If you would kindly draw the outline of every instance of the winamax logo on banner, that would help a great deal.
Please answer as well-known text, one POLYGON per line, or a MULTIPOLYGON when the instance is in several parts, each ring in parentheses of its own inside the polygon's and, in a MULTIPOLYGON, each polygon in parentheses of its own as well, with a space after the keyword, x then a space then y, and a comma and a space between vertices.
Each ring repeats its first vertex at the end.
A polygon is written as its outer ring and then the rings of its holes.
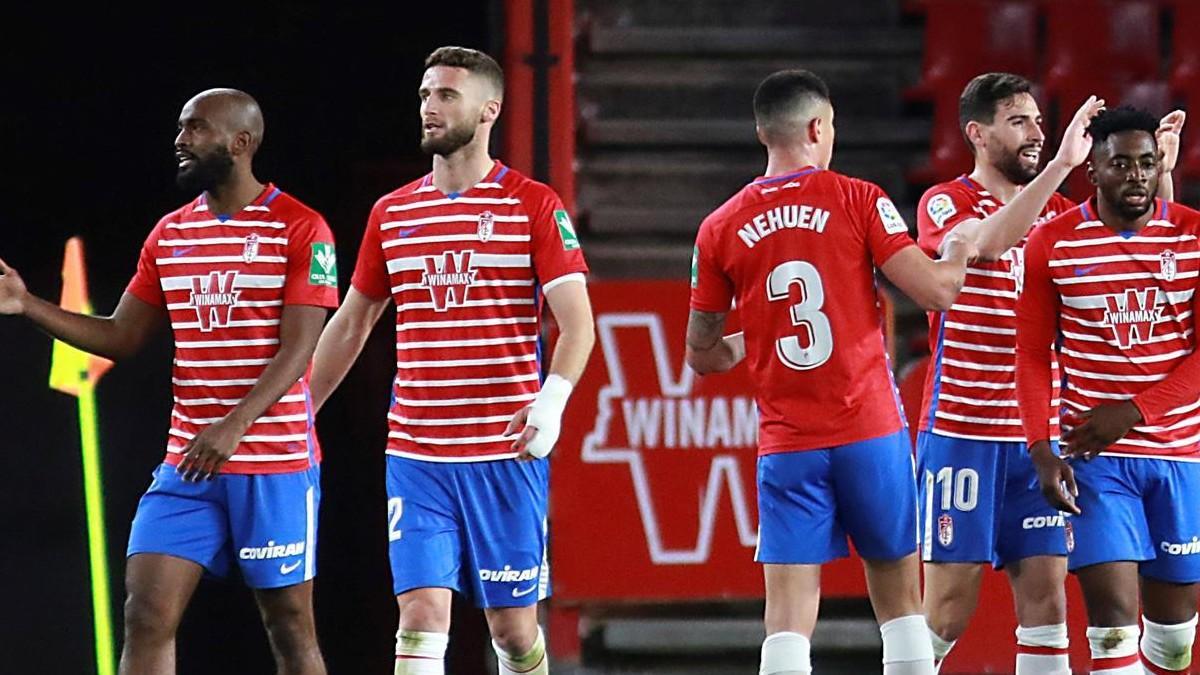
MULTIPOLYGON (((684 339, 688 310, 689 287, 684 280, 590 283, 598 340, 591 361, 568 406, 551 473, 553 526, 552 537, 556 598, 561 601, 761 597, 763 572, 752 560, 757 539, 756 468, 757 413, 752 386, 744 365, 727 374, 701 377, 684 365, 684 339)), ((836 563, 823 578, 823 590, 830 595, 862 595, 865 591, 857 561, 836 563)))

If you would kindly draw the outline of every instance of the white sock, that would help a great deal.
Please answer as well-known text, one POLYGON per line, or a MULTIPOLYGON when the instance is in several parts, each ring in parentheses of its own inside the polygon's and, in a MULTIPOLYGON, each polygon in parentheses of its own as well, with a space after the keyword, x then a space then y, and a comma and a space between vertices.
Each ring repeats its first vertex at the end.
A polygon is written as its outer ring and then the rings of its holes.
POLYGON ((1016 675, 1071 675, 1069 660, 1069 645, 1067 624, 1059 624, 1030 627, 1019 626, 1016 630, 1017 647, 1016 666, 1016 675))
POLYGON ((540 625, 533 645, 524 655, 514 656, 509 654, 503 650, 493 641, 493 648, 498 658, 498 675, 549 675, 549 661, 546 651, 544 637, 540 625))
POLYGON ((767 636, 762 645, 761 656, 760 675, 811 675, 810 641, 802 634, 791 632, 778 632, 767 636))
POLYGON ((935 673, 939 671, 941 666, 945 659, 956 643, 956 641, 948 641, 941 638, 932 628, 928 628, 928 631, 934 657, 935 669, 935 673))
POLYGON ((1192 646, 1194 641, 1197 622, 1197 617, 1193 616, 1189 621, 1177 624, 1164 625, 1150 621, 1143 616, 1143 634, 1140 647, 1143 662, 1148 662, 1159 670, 1152 671, 1146 666, 1146 672, 1188 673, 1192 658, 1192 646))
POLYGON ((883 675, 934 675, 934 654, 924 616, 918 614, 900 617, 886 622, 880 626, 883 643, 883 675))
POLYGON ((397 632, 395 675, 444 675, 444 657, 448 642, 448 634, 440 633, 401 630, 397 632))
POLYGON ((1092 675, 1144 675, 1138 659, 1138 638, 1141 631, 1137 625, 1120 627, 1099 627, 1089 626, 1086 632, 1090 647, 1092 659, 1092 675))

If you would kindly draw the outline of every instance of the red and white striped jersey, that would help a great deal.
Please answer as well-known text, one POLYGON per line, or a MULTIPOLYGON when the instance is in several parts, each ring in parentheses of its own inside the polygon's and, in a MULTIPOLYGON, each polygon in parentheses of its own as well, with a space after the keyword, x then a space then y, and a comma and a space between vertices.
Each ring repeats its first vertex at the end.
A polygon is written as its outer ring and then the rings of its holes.
MULTIPOLYGON (((1017 404, 1015 386, 1015 303, 1022 286, 1024 239, 995 261, 977 261, 968 266, 965 284, 953 306, 945 312, 929 312, 931 364, 926 378, 919 429, 946 436, 978 440, 1007 442, 1024 440, 1017 404)), ((999 210, 1004 204, 966 175, 932 187, 924 194, 917 210, 918 243, 927 254, 935 257, 944 237, 965 219, 984 218, 999 210)), ((1074 206, 1064 195, 1054 194, 1036 222, 1041 223, 1069 210, 1074 206)))
POLYGON ((587 269, 574 228, 560 200, 550 188, 498 163, 481 181, 462 193, 444 194, 433 186, 431 173, 379 199, 371 211, 352 282, 357 291, 372 299, 392 298, 396 306, 396 374, 389 417, 388 454, 429 461, 460 462, 515 458, 511 445, 515 438, 502 435, 515 413, 532 401, 540 387, 540 322, 543 292, 570 280, 582 281, 587 269))
MULTIPOLYGON (((279 349, 280 323, 284 305, 337 306, 336 254, 331 232, 321 215, 269 183, 257 199, 239 213, 225 216, 211 213, 203 196, 162 218, 143 245, 136 273, 126 291, 147 303, 167 309, 172 326, 176 347, 173 373, 174 401, 165 462, 176 466, 188 441, 206 426, 225 417, 251 389, 279 349)), ((284 473, 304 470, 320 459, 305 374, 250 427, 232 458, 222 466, 221 473, 242 474, 284 473)))
POLYGON ((1200 354, 1196 354, 1195 317, 1200 260, 1200 213, 1174 203, 1156 202, 1154 217, 1138 232, 1118 233, 1097 220, 1094 199, 1041 227, 1031 235, 1026 254, 1026 286, 1018 305, 1018 382, 1024 426, 1030 443, 1047 438, 1054 426, 1037 402, 1047 398, 1045 359, 1057 338, 1066 385, 1062 400, 1067 411, 1078 414, 1103 404, 1131 399, 1143 414, 1144 422, 1108 449, 1107 454, 1130 456, 1162 456, 1200 460, 1200 354))

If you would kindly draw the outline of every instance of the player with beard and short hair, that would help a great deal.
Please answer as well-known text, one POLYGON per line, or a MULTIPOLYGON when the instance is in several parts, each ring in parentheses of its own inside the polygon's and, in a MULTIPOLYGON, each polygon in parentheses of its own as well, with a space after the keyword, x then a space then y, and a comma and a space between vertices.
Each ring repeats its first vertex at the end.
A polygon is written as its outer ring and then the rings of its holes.
POLYGON ((242 91, 215 88, 194 96, 182 109, 175 145, 179 186, 200 196, 161 219, 144 243, 136 274, 111 317, 74 314, 28 293, 18 274, 0 260, 0 314, 22 314, 59 340, 115 360, 136 353, 165 320, 171 321, 176 349, 173 372, 174 405, 165 458, 141 500, 131 528, 126 572, 125 639, 120 673, 166 675, 175 672, 175 635, 187 603, 204 573, 226 577, 236 566, 258 601, 279 674, 322 675, 325 671, 316 637, 312 606, 320 456, 311 415, 306 373, 328 310, 337 304, 335 253, 331 233, 320 215, 272 185, 257 181, 251 163, 263 139, 263 118, 257 102, 242 91))
POLYGON ((973 172, 927 190, 918 207, 918 242, 929 255, 937 256, 944 237, 951 231, 974 242, 981 255, 968 266, 966 283, 951 309, 929 314, 932 363, 927 377, 918 437, 918 482, 921 494, 922 557, 925 562, 924 604, 938 667, 969 622, 976 606, 984 562, 1006 570, 1013 589, 1018 619, 1017 675, 1068 673, 1064 580, 1067 546, 1061 518, 1030 488, 1035 476, 1025 453, 1014 396, 1014 307, 1021 283, 1023 242, 1030 226, 1071 208, 1071 202, 1055 191, 1071 170, 1085 159, 1090 143, 1083 130, 1104 103, 1092 97, 1076 112, 1056 156, 1039 172, 1044 138, 1040 111, 1026 79, 1008 73, 988 73, 975 77, 964 89, 959 102, 960 128, 976 159, 973 172))
MULTIPOLYGON (((1028 80, 1008 73, 986 73, 971 80, 960 97, 960 126, 976 158, 973 172, 927 190, 918 207, 919 242, 931 256, 937 254, 943 237, 952 231, 975 242, 981 257, 970 264, 963 290, 949 311, 930 313, 930 346, 934 359, 927 378, 918 438, 918 477, 921 493, 926 616, 939 665, 967 626, 977 603, 984 562, 1005 570, 1013 590, 1018 621, 1016 675, 1069 674, 1064 584, 1069 537, 1064 519, 1031 489, 1036 477, 1026 452, 1015 396, 1015 304, 1022 287, 1024 240, 1032 227, 1072 208, 1072 202, 1054 191, 1091 150, 1085 127, 1104 105, 1092 96, 1075 113, 1055 157, 1039 172, 1043 141, 1040 113, 1028 80)), ((1182 112, 1163 118, 1163 137, 1177 142, 1182 112)))
POLYGON ((1017 303, 1016 380, 1021 420, 1042 493, 1053 508, 1070 513, 1076 542, 1068 557, 1070 570, 1077 575, 1087 608, 1093 673, 1112 675, 1190 672, 1200 577, 1200 512, 1194 504, 1200 486, 1200 353, 1197 349, 1196 314, 1200 309, 1197 279, 1200 274, 1200 212, 1155 198, 1161 172, 1162 152, 1155 139, 1161 123, 1144 111, 1119 107, 1099 114, 1088 128, 1093 141, 1088 174, 1097 191, 1093 198, 1034 230, 1027 242, 1025 288, 1017 303), (1063 373, 1063 459, 1056 456, 1050 443, 1060 427, 1052 418, 1051 355, 1056 350, 1063 373), (1143 625, 1139 662, 1139 598, 1143 625))
POLYGON ((550 595, 547 543, 548 454, 555 444, 566 402, 591 353, 594 331, 580 244, 564 206, 552 190, 489 157, 489 135, 502 107, 503 74, 494 59, 476 50, 444 46, 428 56, 420 89, 423 150, 432 156, 432 172, 382 197, 372 208, 348 297, 322 336, 315 358, 313 393, 319 407, 345 376, 388 302, 396 303, 396 365, 387 449, 388 537, 394 590, 399 608, 395 669, 396 675, 441 675, 450 625, 452 590, 484 609, 502 675, 548 673, 545 643, 537 618, 537 603, 550 595), (539 326, 545 300, 561 332, 543 382, 539 326))

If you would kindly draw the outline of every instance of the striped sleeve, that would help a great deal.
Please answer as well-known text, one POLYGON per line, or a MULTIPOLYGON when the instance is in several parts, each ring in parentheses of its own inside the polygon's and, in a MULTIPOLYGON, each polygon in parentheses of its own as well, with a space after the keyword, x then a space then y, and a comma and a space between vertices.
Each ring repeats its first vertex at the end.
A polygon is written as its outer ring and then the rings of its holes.
POLYGON ((1048 237, 1043 229, 1034 233, 1025 249, 1025 274, 1024 289, 1016 303, 1016 387, 1022 424, 1029 447, 1058 435, 1050 429, 1052 390, 1051 352, 1057 328, 1060 300, 1050 274, 1048 256, 1048 237))

